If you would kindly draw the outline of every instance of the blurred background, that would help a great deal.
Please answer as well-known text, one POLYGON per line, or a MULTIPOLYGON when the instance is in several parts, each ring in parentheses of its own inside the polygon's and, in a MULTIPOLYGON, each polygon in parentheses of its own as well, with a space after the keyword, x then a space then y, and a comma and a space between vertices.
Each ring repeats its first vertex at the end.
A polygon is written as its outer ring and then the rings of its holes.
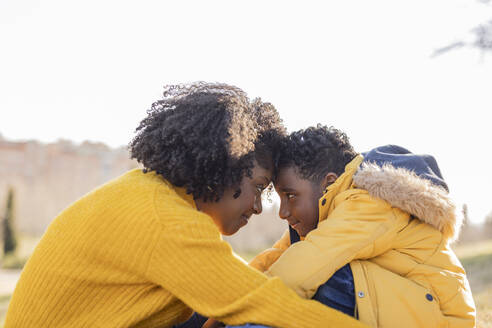
MULTIPOLYGON (((489 111, 492 107, 492 0, 378 1, 323 2, 319 1, 121 1, 1 0, 0 5, 0 208, 2 250, 0 254, 0 327, 21 268, 51 221, 61 210, 95 187, 138 165, 129 158, 126 146, 152 102, 160 98, 163 85, 201 80, 223 82, 238 86, 250 95, 274 103, 290 132, 319 123, 345 130, 356 150, 361 152, 388 143, 401 145, 416 153, 429 153, 436 157, 465 223, 460 239, 454 246, 467 270, 479 311, 479 326, 492 328, 492 234, 491 153, 492 133, 489 111)), ((274 194, 264 204, 264 212, 236 235, 227 239, 237 253, 248 259, 277 240, 287 225, 278 218, 278 201, 274 194)))

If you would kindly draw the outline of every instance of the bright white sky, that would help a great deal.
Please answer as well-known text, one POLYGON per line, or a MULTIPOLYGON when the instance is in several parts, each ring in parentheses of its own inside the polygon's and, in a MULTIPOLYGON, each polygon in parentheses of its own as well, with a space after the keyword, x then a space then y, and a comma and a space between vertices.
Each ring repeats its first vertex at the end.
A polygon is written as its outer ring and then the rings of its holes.
POLYGON ((62 137, 79 142, 84 140, 101 141, 113 146, 126 145, 152 102, 161 96, 162 85, 200 80, 225 82, 241 87, 252 97, 260 96, 276 106, 289 129, 294 130, 318 123, 335 126, 347 132, 357 150, 364 151, 376 146, 391 143, 402 145, 417 153, 429 153, 435 156, 458 204, 467 203, 472 221, 479 222, 492 210, 492 194, 489 186, 492 181, 491 161, 492 123, 487 112, 492 106, 491 90, 492 58, 470 47, 459 49, 431 59, 433 51, 460 40, 473 41, 472 28, 492 18, 492 5, 471 0, 397 1, 246 1, 131 1, 1 0, 0 8, 0 134, 9 139, 37 139, 48 143, 62 137))

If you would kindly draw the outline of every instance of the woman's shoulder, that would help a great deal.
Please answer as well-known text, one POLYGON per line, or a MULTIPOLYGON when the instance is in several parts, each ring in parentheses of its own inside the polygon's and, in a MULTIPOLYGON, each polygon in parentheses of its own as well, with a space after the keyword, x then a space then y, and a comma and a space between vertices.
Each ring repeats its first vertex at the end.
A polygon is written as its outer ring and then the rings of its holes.
POLYGON ((135 213, 140 213, 141 220, 156 220, 162 225, 168 225, 176 223, 183 223, 191 221, 196 221, 211 222, 210 218, 203 213, 198 211, 192 195, 187 193, 185 188, 175 186, 158 174, 152 171, 146 172, 140 169, 134 169, 126 173, 95 190, 92 198, 101 203, 106 203, 106 206, 129 209, 135 213))
POLYGON ((102 186, 101 189, 105 189, 109 192, 121 193, 129 195, 133 197, 144 196, 153 198, 157 194, 168 196, 172 196, 177 193, 177 188, 170 183, 160 175, 153 171, 144 172, 146 171, 138 168, 129 171, 102 186))

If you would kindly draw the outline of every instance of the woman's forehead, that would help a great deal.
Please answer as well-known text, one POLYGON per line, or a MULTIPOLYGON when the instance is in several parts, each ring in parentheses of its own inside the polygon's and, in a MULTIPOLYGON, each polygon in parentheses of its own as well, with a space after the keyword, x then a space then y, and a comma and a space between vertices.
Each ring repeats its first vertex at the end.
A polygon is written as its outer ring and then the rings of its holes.
POLYGON ((265 168, 259 165, 255 161, 255 164, 252 170, 252 179, 262 179, 266 180, 266 183, 268 183, 272 180, 273 174, 273 169, 265 168))

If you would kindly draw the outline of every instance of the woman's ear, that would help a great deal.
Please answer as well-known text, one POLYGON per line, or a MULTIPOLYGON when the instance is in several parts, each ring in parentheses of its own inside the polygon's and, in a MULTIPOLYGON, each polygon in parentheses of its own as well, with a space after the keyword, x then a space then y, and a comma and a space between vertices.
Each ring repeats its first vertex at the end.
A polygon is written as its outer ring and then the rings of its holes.
POLYGON ((321 189, 324 190, 330 185, 334 182, 335 182, 338 177, 338 175, 337 174, 333 172, 330 172, 326 174, 321 183, 321 189))

